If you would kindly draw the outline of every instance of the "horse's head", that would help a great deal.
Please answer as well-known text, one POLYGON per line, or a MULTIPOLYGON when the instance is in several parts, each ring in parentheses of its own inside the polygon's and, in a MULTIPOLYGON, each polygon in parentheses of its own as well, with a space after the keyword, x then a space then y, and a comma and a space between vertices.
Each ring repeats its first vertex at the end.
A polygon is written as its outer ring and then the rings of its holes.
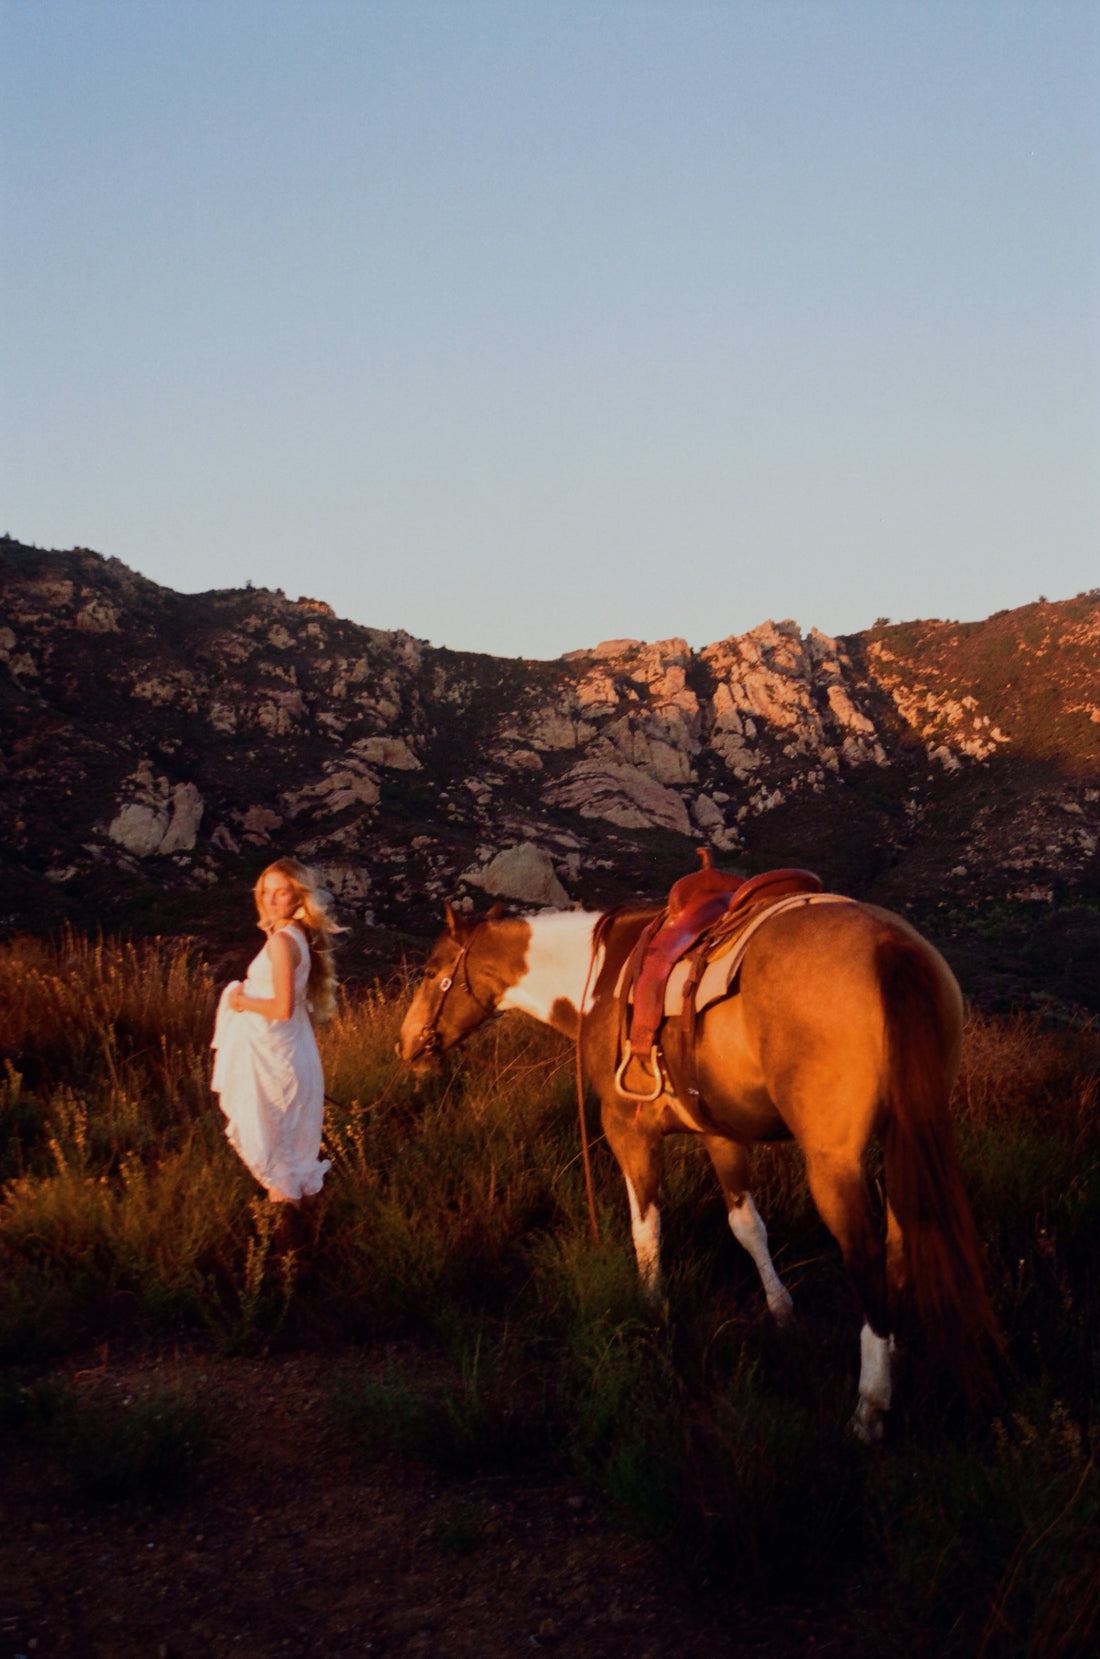
MULTIPOLYGON (((447 925, 428 958, 423 977, 404 1018, 395 1053, 419 1073, 438 1069, 444 1055, 497 1011, 497 1002, 512 979, 506 968, 507 949, 502 950, 497 934, 503 907, 495 904, 485 918, 469 920, 445 904, 447 925)), ((503 933, 517 924, 503 923, 498 931, 503 933)))

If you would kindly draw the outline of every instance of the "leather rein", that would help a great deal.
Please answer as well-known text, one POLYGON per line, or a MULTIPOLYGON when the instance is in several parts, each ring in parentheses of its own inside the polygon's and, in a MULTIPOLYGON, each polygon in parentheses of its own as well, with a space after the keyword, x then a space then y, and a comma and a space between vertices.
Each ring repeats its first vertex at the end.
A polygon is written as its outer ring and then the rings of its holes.
MULTIPOLYGON (((582 1040, 584 1011, 599 949, 607 927, 618 912, 618 908, 601 915, 594 928, 589 963, 577 1021, 575 1062, 578 1114, 590 1228, 594 1242, 599 1246, 601 1237, 595 1203, 589 1143, 584 1107, 584 1082, 582 1060, 582 1040)), ((430 1017, 421 1028, 417 1054, 442 1059, 443 1049, 438 1026, 447 997, 461 976, 462 989, 488 1018, 500 1018, 501 1014, 495 1004, 484 1002, 474 989, 470 979, 469 958, 478 930, 485 923, 477 923, 468 940, 461 947, 453 965, 438 981, 437 988, 439 994, 430 1017)))
POLYGON ((591 1236, 597 1247, 602 1241, 595 1203, 587 1126, 584 1107, 585 1095, 582 1050, 583 1025, 589 990, 592 983, 598 953, 613 922, 625 907, 620 905, 600 914, 593 928, 589 963, 578 1013, 575 1049, 575 1073, 579 1126, 591 1236))

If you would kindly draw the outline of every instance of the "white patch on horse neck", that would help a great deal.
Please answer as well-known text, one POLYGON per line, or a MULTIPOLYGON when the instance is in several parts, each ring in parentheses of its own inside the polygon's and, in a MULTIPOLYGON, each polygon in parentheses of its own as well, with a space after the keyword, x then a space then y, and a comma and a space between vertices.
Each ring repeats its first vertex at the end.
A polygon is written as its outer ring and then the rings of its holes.
POLYGON ((883 1418, 892 1403, 892 1363, 895 1350, 894 1336, 884 1338, 877 1335, 868 1323, 864 1323, 861 1332, 861 1366, 857 1407, 849 1426, 859 1439, 868 1445, 881 1440, 883 1433, 883 1418))
POLYGON ((734 1236, 752 1258, 758 1270, 770 1312, 780 1326, 789 1324, 793 1315, 792 1298, 776 1272, 769 1250, 767 1230, 750 1192, 746 1192, 730 1208, 728 1218, 734 1236))
POLYGON ((632 1235, 641 1285, 646 1297, 652 1300, 658 1294, 660 1277, 660 1261, 659 1257, 661 1229, 660 1211, 657 1203, 652 1203, 643 1215, 632 1181, 625 1177, 631 1216, 632 1235))
POLYGON ((512 1009, 524 1012, 548 1024, 553 1004, 564 999, 579 1009, 587 978, 590 986, 586 1010, 592 1006, 592 994, 602 955, 602 946, 589 979, 593 930, 599 918, 597 914, 584 912, 545 912, 524 918, 529 930, 525 971, 522 977, 505 991, 498 1004, 500 1011, 512 1009))

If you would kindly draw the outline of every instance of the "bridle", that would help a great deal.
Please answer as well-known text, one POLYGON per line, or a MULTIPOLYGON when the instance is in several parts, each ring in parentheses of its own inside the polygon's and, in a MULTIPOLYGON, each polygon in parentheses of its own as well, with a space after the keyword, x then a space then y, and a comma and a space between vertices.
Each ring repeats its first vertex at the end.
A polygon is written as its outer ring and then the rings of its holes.
POLYGON ((469 958, 475 937, 483 922, 477 922, 470 936, 460 949, 454 964, 439 979, 437 987, 439 994, 429 1019, 420 1030, 417 1056, 426 1055, 434 1059, 442 1058, 443 1048, 438 1025, 447 997, 461 974, 462 989, 487 1018, 500 1018, 500 1012, 494 1003, 486 1004, 474 990, 469 977, 469 958))

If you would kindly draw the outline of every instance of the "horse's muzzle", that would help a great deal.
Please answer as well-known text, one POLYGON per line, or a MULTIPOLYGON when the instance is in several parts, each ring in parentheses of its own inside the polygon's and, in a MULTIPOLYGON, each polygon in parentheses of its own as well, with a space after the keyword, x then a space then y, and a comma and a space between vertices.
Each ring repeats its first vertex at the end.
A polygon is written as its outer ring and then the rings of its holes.
POLYGON ((419 1047, 406 1046, 400 1038, 395 1045, 395 1052, 398 1058, 406 1063, 417 1077, 440 1073, 444 1069, 438 1039, 431 1041, 436 1034, 432 1033, 422 1038, 419 1047))

